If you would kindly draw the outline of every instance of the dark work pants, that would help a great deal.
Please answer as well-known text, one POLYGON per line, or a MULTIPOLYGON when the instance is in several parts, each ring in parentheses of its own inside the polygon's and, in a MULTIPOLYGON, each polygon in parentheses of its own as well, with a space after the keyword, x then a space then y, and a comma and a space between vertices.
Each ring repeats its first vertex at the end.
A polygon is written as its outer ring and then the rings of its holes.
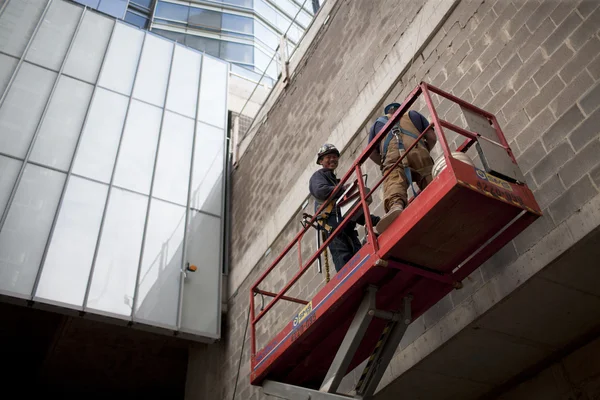
MULTIPOLYGON (((349 222, 339 234, 333 238, 328 247, 331 253, 336 271, 340 271, 345 264, 355 255, 362 246, 356 230, 356 223, 364 226, 366 222, 364 216, 362 216, 355 222, 349 222)), ((338 225, 335 215, 330 215, 328 222, 331 227, 332 225, 332 233, 338 225)), ((380 218, 376 216, 371 216, 372 225, 374 226, 379 222, 380 218)))

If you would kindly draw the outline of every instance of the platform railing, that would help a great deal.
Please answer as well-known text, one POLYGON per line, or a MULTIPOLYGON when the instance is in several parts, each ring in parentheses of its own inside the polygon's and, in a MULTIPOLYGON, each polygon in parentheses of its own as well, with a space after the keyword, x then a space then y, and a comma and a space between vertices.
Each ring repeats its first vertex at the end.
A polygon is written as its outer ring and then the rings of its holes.
POLYGON ((430 129, 434 129, 436 136, 446 162, 446 168, 452 170, 451 151, 444 130, 446 128, 467 138, 455 151, 466 152, 478 139, 491 140, 440 118, 437 113, 431 95, 433 93, 473 112, 485 117, 490 121, 499 138, 497 145, 506 149, 512 159, 516 164, 516 160, 494 115, 442 90, 425 83, 421 82, 408 96, 401 106, 352 164, 327 200, 321 206, 311 219, 305 223, 300 231, 263 273, 251 287, 250 298, 251 356, 254 361, 256 354, 256 324, 281 300, 307 305, 309 300, 300 299, 285 295, 291 288, 309 269, 326 249, 331 242, 358 212, 362 208, 366 222, 367 242, 364 246, 371 246, 375 254, 379 249, 378 240, 374 232, 369 209, 368 200, 394 170, 420 141, 430 129), (394 164, 375 184, 368 193, 365 187, 361 166, 400 119, 411 107, 422 93, 432 121, 420 134, 414 142, 394 164), (302 259, 301 242, 305 234, 317 222, 317 217, 326 207, 330 202, 334 202, 337 195, 343 191, 343 187, 354 174, 358 184, 360 199, 344 217, 341 222, 333 232, 309 258, 305 263, 302 259), (287 284, 276 293, 260 289, 259 286, 290 252, 297 244, 298 248, 298 259, 299 269, 287 284), (254 298, 257 293, 274 298, 256 314, 256 310, 254 298))

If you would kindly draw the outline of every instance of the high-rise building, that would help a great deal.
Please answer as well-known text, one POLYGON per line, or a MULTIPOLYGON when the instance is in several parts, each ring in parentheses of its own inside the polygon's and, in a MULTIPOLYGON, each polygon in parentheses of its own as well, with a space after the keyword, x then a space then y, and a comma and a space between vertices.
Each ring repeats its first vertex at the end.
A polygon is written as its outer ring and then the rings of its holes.
POLYGON ((214 340, 220 336, 220 297, 223 262, 223 223, 226 146, 228 63, 72 2, 61 0, 9 0, 0 13, 0 293, 4 296, 144 326, 200 340, 214 340))
POLYGON ((124 20, 141 28, 149 30, 221 59, 231 62, 235 71, 244 74, 248 70, 265 74, 272 79, 277 79, 279 61, 270 62, 281 42, 281 37, 285 34, 288 54, 293 51, 313 17, 312 3, 307 0, 196 0, 185 1, 173 0, 73 0, 79 3, 124 20))

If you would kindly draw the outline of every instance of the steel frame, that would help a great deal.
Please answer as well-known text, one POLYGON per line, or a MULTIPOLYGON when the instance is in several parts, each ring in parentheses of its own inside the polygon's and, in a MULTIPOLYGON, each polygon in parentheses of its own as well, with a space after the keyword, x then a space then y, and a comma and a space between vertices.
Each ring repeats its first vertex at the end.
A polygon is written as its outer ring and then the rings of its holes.
MULTIPOLYGON (((461 128, 440 118, 434 106, 431 92, 489 119, 500 141, 493 143, 507 150, 512 161, 516 164, 516 160, 494 115, 422 81, 409 95, 401 106, 353 163, 330 196, 313 216, 307 215, 300 231, 250 288, 251 355, 252 380, 257 379, 257 368, 264 360, 261 354, 261 361, 257 361, 256 336, 256 325, 280 299, 304 304, 305 300, 284 296, 289 290, 312 265, 333 239, 361 208, 365 215, 370 215, 367 200, 430 129, 434 129, 446 162, 444 185, 458 185, 477 191, 523 210, 520 215, 489 240, 474 247, 465 249, 472 255, 464 261, 460 261, 450 267, 451 273, 444 273, 397 260, 383 260, 378 256, 389 250, 390 243, 382 243, 374 234, 370 218, 366 218, 367 241, 363 249, 370 254, 375 265, 408 272, 422 279, 419 286, 430 282, 443 283, 450 290, 462 287, 461 281, 477 267, 542 214, 529 189, 519 189, 517 184, 512 185, 523 198, 522 202, 518 203, 512 199, 477 189, 469 179, 462 180, 455 178, 459 172, 464 174, 466 165, 453 159, 443 128, 447 128, 467 138, 456 151, 466 152, 482 136, 461 128), (421 94, 423 96, 431 117, 431 123, 388 171, 376 183, 368 193, 365 187, 361 167, 391 129, 410 108, 421 94), (309 259, 302 262, 300 243, 304 235, 316 223, 316 217, 330 203, 354 174, 361 198, 346 215, 340 224, 309 259), (276 293, 266 292, 258 287, 289 253, 298 244, 298 255, 299 269, 289 282, 276 293), (255 311, 254 296, 257 292, 274 297, 257 315, 255 311)), ((326 376, 322 390, 335 392, 348 366, 350 356, 360 338, 367 320, 373 317, 391 316, 364 304, 369 301, 366 295, 326 376), (365 315, 365 309, 371 310, 365 315)), ((410 320, 411 311, 410 302, 405 300, 404 319, 404 328, 396 328, 385 350, 393 354, 410 320)), ((356 391, 359 397, 372 395, 381 377, 376 375, 369 380, 375 384, 365 383, 356 391)), ((381 356, 379 375, 385 371, 387 352, 381 356)), ((344 284, 350 287, 358 278, 354 277, 344 284)), ((402 236, 404 230, 397 230, 398 237, 402 236)), ((269 387, 279 386, 271 381, 269 387)), ((272 357, 282 353, 279 349, 272 357)), ((288 390, 290 385, 281 384, 288 390)))

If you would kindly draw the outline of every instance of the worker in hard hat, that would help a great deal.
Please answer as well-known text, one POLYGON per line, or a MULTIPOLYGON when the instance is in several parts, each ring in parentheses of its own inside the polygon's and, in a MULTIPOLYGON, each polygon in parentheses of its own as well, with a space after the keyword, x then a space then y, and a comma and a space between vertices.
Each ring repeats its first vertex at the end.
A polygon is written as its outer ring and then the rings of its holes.
MULTIPOLYGON (((333 144, 324 144, 318 151, 316 163, 323 167, 315 172, 310 179, 309 188, 311 195, 315 197, 315 210, 318 210, 323 203, 328 199, 340 181, 335 175, 335 171, 338 166, 340 155, 339 151, 333 144)), ((333 238, 329 245, 329 249, 332 255, 336 271, 340 270, 362 246, 356 230, 356 224, 365 225, 365 220, 364 215, 360 215, 355 221, 349 221, 337 236, 333 238)), ((319 225, 325 229, 327 236, 333 232, 342 221, 342 217, 339 209, 332 200, 318 217, 319 225)), ((370 215, 373 226, 379 222, 380 217, 370 215)), ((337 199, 342 195, 344 188, 340 188, 333 199, 337 199)))
MULTIPOLYGON (((415 196, 429 184, 432 179, 431 174, 433 163, 430 152, 436 142, 435 132, 431 128, 425 135, 386 179, 383 185, 384 209, 386 213, 381 219, 376 228, 379 233, 385 231, 407 206, 409 194, 415 196)), ((388 134, 371 154, 370 158, 380 166, 382 173, 386 173, 401 156, 416 140, 420 133, 428 127, 429 121, 422 115, 413 109, 401 116, 400 122, 393 126, 388 134)), ((385 115, 378 118, 371 128, 369 134, 369 142, 372 141, 401 105, 397 103, 391 103, 384 108, 385 115)))

